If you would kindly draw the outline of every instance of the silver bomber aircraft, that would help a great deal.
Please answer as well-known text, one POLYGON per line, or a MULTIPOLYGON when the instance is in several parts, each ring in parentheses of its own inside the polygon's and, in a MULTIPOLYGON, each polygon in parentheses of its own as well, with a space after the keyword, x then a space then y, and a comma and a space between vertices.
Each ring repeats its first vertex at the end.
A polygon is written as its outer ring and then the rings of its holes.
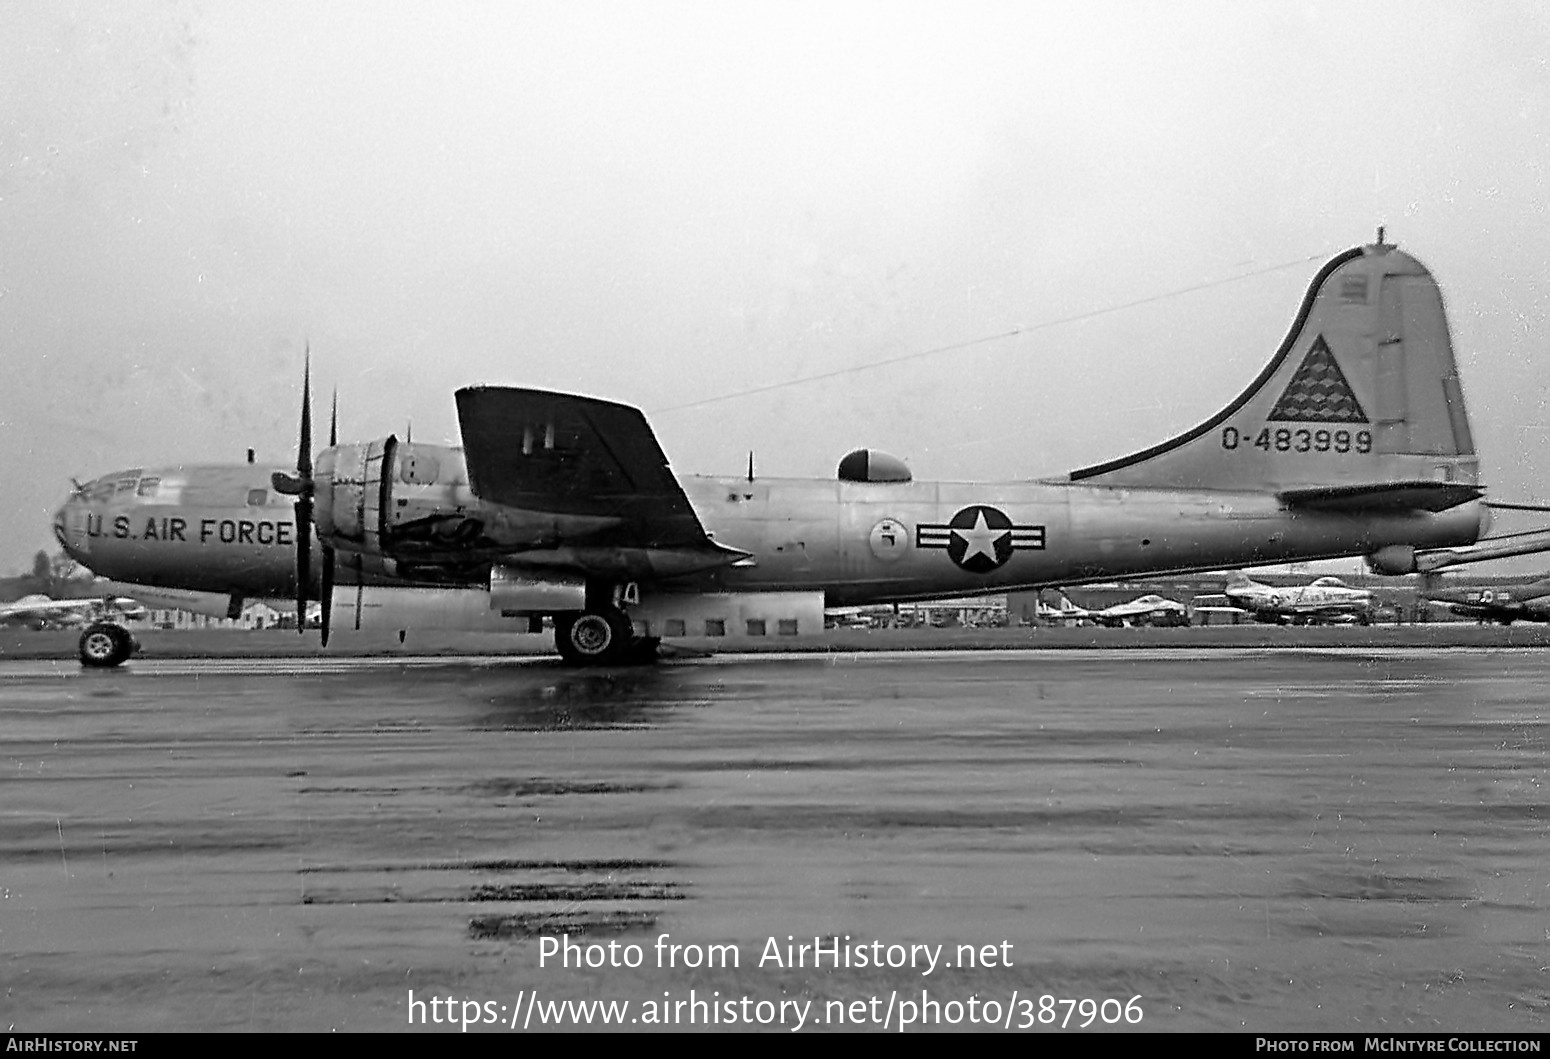
POLYGON ((607 400, 530 389, 478 386, 457 391, 462 447, 381 440, 328 447, 312 462, 306 395, 297 468, 259 481, 258 469, 178 468, 110 476, 77 493, 55 520, 62 541, 76 560, 118 580, 257 595, 289 582, 303 598, 321 580, 324 624, 364 589, 335 586, 335 566, 353 580, 426 581, 463 601, 432 621, 445 627, 473 613, 533 630, 552 620, 559 652, 572 663, 613 663, 649 654, 661 637, 794 637, 822 629, 824 608, 950 597, 1159 574, 1358 555, 1384 573, 1413 571, 1416 550, 1473 544, 1489 522, 1440 291, 1420 262, 1382 241, 1336 256, 1316 274, 1287 337, 1258 377, 1228 406, 1195 428, 1144 451, 1044 480, 922 482, 896 459, 864 449, 846 456, 833 480, 676 477, 640 410, 607 400), (292 548, 299 577, 279 565, 292 548), (323 563, 312 563, 313 524, 323 563))

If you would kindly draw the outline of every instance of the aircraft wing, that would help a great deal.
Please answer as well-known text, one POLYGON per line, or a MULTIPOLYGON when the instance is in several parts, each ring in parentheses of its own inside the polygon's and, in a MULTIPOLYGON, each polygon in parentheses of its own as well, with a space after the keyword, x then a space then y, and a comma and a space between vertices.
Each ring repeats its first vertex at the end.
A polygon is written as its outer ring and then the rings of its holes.
POLYGON ((92 599, 77 599, 75 600, 53 600, 29 603, 21 602, 0 604, 0 619, 15 616, 42 616, 66 614, 90 610, 100 605, 100 601, 92 599))
POLYGON ((457 391, 456 398, 470 487, 480 499, 527 512, 600 517, 612 520, 604 530, 588 535, 585 545, 721 552, 720 560, 731 563, 747 555, 711 541, 668 465, 667 459, 640 409, 608 401, 555 392, 505 387, 469 387, 457 391))
POLYGON ((1335 602, 1320 604, 1303 604, 1294 609, 1300 613, 1317 615, 1322 614, 1342 614, 1353 613, 1371 608, 1370 602, 1362 601, 1349 601, 1345 602, 1335 602))
POLYGON ((1149 602, 1138 600, 1126 603, 1118 604, 1093 613, 1097 616, 1112 618, 1122 618, 1139 616, 1162 612, 1173 611, 1175 607, 1169 606, 1167 601, 1161 602, 1149 602))
POLYGON ((86 621, 109 608, 101 598, 73 598, 61 600, 21 600, 7 604, 0 604, 0 623, 69 622, 86 621))

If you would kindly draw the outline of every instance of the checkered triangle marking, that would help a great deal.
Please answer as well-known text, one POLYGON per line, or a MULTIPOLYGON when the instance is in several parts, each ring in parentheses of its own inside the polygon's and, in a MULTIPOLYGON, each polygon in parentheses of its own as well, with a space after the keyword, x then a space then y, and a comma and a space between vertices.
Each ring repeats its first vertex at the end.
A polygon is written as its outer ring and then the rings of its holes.
POLYGON ((1319 335, 1268 417, 1270 421, 1349 423, 1369 423, 1368 418, 1323 336, 1319 335))

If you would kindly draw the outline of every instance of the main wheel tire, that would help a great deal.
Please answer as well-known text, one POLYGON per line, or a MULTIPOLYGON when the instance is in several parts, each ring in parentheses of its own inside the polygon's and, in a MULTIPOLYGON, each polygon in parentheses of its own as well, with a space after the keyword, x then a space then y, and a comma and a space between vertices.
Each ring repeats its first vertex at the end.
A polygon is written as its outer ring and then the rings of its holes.
POLYGON ((615 664, 622 659, 631 642, 632 630, 628 618, 617 609, 608 608, 558 616, 555 621, 555 637, 557 649, 566 662, 573 665, 615 664))
POLYGON ((95 668, 111 668, 123 664, 133 654, 135 643, 133 636, 122 626, 106 622, 98 622, 90 625, 83 631, 79 641, 79 657, 83 666, 95 668))

